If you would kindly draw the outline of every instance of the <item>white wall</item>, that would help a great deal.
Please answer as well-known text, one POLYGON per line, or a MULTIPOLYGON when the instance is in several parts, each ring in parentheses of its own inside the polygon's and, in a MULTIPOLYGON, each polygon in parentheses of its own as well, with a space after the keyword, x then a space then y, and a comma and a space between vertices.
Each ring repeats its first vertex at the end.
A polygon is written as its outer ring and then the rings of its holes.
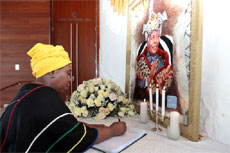
POLYGON ((127 15, 125 16, 121 16, 116 13, 114 13, 112 7, 111 9, 110 1, 106 0, 100 0, 100 48, 99 53, 100 51, 99 60, 99 71, 100 77, 104 77, 105 78, 110 79, 119 85, 124 92, 125 90, 125 82, 126 56, 126 45, 127 23, 127 15))
POLYGON ((202 134, 214 139, 230 145, 230 93, 230 37, 230 22, 229 17, 227 17, 230 13, 229 5, 230 3, 228 0, 221 0, 217 1, 213 0, 203 0, 203 42, 202 75, 201 110, 200 130, 202 134))
MULTIPOLYGON (((200 128, 201 134, 210 138, 221 142, 230 145, 230 72, 230 38, 229 40, 230 32, 230 21, 227 15, 230 14, 229 4, 229 0, 221 0, 217 1, 213 0, 203 0, 203 42, 202 75, 201 109, 200 128)), ((118 18, 117 15, 112 14, 104 7, 110 7, 108 0, 101 0, 100 3, 100 77, 104 77, 112 80, 118 84, 124 91, 125 85, 125 77, 126 59, 125 55, 126 51, 126 27, 127 21, 126 16, 118 18), (108 14, 112 15, 109 19, 108 14), (116 22, 111 21, 113 18, 116 22)))

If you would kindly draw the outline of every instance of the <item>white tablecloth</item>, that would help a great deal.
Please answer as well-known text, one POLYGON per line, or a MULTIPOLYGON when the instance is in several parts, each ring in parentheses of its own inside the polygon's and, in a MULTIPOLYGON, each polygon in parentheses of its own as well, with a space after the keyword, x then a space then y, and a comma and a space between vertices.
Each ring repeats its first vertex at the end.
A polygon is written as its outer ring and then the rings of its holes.
MULTIPOLYGON (((166 129, 162 127, 163 131, 161 132, 154 132, 150 130, 155 126, 155 123, 149 120, 147 124, 143 124, 139 122, 139 115, 137 115, 133 117, 129 117, 121 118, 121 120, 125 121, 128 127, 133 127, 142 129, 146 130, 147 134, 147 135, 124 150, 122 153, 230 153, 230 146, 221 143, 207 138, 205 138, 197 142, 193 142, 183 137, 180 137, 179 140, 171 140, 167 138, 166 129)), ((103 124, 110 125, 112 122, 117 121, 117 118, 113 118, 112 117, 102 120, 95 120, 91 118, 79 118, 78 120, 89 123, 98 124, 103 124)), ((93 149, 90 149, 86 152, 89 153, 98 153, 101 152, 93 149)))

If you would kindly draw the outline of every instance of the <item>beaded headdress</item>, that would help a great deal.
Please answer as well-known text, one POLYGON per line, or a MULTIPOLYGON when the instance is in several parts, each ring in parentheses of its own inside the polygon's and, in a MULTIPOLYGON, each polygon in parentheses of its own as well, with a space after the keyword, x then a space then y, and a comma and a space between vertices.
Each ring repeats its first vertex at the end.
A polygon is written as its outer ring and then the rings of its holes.
POLYGON ((152 10, 149 16, 148 22, 147 23, 143 25, 143 30, 142 34, 144 34, 146 42, 149 36, 152 32, 152 31, 157 30, 158 30, 160 35, 161 35, 161 31, 163 22, 167 20, 167 15, 165 11, 162 14, 158 12, 157 14, 154 12, 152 10))

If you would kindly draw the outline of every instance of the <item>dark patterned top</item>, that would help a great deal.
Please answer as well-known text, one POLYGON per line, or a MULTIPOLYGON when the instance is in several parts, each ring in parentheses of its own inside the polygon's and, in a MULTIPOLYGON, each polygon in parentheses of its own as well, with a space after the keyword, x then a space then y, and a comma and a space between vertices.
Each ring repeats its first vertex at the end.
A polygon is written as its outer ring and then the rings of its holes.
POLYGON ((0 121, 0 125, 1 151, 4 152, 73 152, 83 152, 93 145, 97 137, 98 132, 95 128, 90 128, 83 124, 78 122, 74 117, 57 92, 53 89, 49 87, 44 86, 39 88, 42 85, 32 84, 27 84, 22 87, 17 95, 11 103, 3 114, 0 121), (17 100, 27 93, 27 95, 20 101, 17 100), (39 89, 34 90, 36 88, 39 89), (35 91, 31 92, 33 90, 35 91))

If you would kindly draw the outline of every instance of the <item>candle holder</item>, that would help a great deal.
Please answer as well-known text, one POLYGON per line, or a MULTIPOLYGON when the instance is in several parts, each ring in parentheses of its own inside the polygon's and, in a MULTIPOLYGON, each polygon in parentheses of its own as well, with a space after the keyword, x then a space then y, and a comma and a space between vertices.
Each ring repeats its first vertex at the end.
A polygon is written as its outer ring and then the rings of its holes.
POLYGON ((155 132, 161 132, 162 130, 159 126, 158 122, 159 118, 161 122, 164 122, 164 116, 160 115, 159 111, 151 110, 150 109, 150 114, 153 119, 155 118, 155 128, 154 126, 151 130, 155 132))
POLYGON ((162 104, 161 113, 159 113, 159 88, 158 84, 155 85, 156 95, 156 102, 155 111, 153 108, 152 92, 152 86, 150 82, 148 89, 149 87, 149 92, 150 108, 150 114, 153 119, 155 118, 155 127, 151 129, 153 130, 151 131, 162 131, 162 129, 158 127, 158 118, 159 118, 161 122, 165 122, 164 121, 165 108, 163 107, 165 103, 165 87, 163 88, 162 93, 163 94, 162 97, 162 104))

